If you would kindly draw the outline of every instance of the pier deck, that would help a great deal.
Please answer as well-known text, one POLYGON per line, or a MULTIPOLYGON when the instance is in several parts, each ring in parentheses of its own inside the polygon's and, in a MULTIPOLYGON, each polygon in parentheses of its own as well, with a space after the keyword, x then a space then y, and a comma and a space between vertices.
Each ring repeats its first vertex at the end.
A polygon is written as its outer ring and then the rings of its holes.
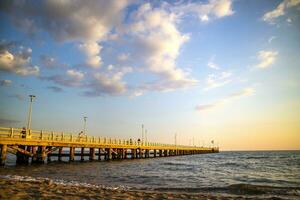
POLYGON ((163 157, 207 153, 215 153, 219 152, 219 148, 214 148, 191 146, 166 144, 150 142, 140 142, 135 140, 115 139, 103 137, 89 136, 85 136, 81 137, 77 135, 68 133, 31 130, 25 130, 18 128, 10 128, 0 127, 0 145, 1 149, 0 158, 0 164, 4 166, 6 159, 6 154, 9 153, 16 154, 16 163, 44 163, 47 157, 47 161, 51 161, 51 157, 56 157, 60 162, 63 157, 68 157, 70 161, 74 161, 76 156, 80 156, 80 160, 84 160, 84 156, 88 156, 90 160, 100 160, 125 159, 129 158, 133 159, 138 158, 163 157), (76 151, 76 147, 80 149, 80 152, 76 151), (85 149, 90 151, 86 153, 85 149))

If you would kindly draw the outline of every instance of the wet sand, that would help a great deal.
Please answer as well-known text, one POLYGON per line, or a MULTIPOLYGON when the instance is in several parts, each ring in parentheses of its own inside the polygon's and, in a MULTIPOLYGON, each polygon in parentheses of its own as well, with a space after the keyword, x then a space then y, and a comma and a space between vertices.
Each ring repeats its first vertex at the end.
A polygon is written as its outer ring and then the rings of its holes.
POLYGON ((55 183, 50 180, 45 180, 25 181, 5 179, 0 179, 0 199, 70 199, 74 200, 79 199, 126 199, 130 200, 133 199, 179 199, 223 199, 253 199, 251 198, 247 198, 235 196, 236 197, 215 196, 207 194, 192 193, 172 192, 144 191, 138 191, 130 190, 98 188, 88 187, 75 185, 67 185, 55 183))

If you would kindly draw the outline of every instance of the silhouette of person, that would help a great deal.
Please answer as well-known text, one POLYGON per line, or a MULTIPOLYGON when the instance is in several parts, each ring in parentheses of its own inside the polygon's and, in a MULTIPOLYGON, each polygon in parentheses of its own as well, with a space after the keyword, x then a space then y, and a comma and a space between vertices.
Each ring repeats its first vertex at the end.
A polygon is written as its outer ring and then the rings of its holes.
POLYGON ((26 129, 27 128, 23 127, 21 133, 21 138, 26 138, 26 129))
POLYGON ((84 135, 84 134, 82 130, 79 134, 79 136, 81 139, 84 135))

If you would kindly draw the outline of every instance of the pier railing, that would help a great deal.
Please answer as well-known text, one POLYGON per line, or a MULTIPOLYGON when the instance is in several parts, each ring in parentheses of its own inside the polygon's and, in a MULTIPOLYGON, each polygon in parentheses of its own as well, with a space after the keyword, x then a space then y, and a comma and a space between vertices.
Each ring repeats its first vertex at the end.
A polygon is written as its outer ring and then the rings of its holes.
POLYGON ((154 142, 150 142, 140 141, 129 139, 117 139, 105 137, 93 136, 80 136, 76 134, 61 132, 48 131, 40 130, 26 130, 19 128, 12 128, 0 127, 0 138, 22 139, 31 141, 40 141, 55 142, 78 143, 90 144, 109 145, 124 145, 133 146, 150 147, 148 146, 155 147, 161 147, 184 148, 200 148, 204 150, 206 149, 208 150, 212 148, 210 148, 191 146, 182 145, 166 144, 154 142))

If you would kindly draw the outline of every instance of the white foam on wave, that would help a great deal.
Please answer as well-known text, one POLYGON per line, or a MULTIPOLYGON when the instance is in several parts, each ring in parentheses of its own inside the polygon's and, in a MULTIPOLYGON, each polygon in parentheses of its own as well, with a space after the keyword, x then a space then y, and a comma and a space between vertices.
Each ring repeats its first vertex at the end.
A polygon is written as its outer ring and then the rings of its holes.
POLYGON ((73 186, 82 187, 93 188, 109 190, 118 190, 127 191, 131 188, 130 187, 121 185, 116 186, 100 185, 96 185, 88 183, 83 183, 76 181, 68 181, 60 179, 54 179, 39 177, 24 176, 14 175, 0 175, 0 179, 5 179, 17 181, 28 182, 44 182, 50 184, 54 184, 68 186, 73 186))

